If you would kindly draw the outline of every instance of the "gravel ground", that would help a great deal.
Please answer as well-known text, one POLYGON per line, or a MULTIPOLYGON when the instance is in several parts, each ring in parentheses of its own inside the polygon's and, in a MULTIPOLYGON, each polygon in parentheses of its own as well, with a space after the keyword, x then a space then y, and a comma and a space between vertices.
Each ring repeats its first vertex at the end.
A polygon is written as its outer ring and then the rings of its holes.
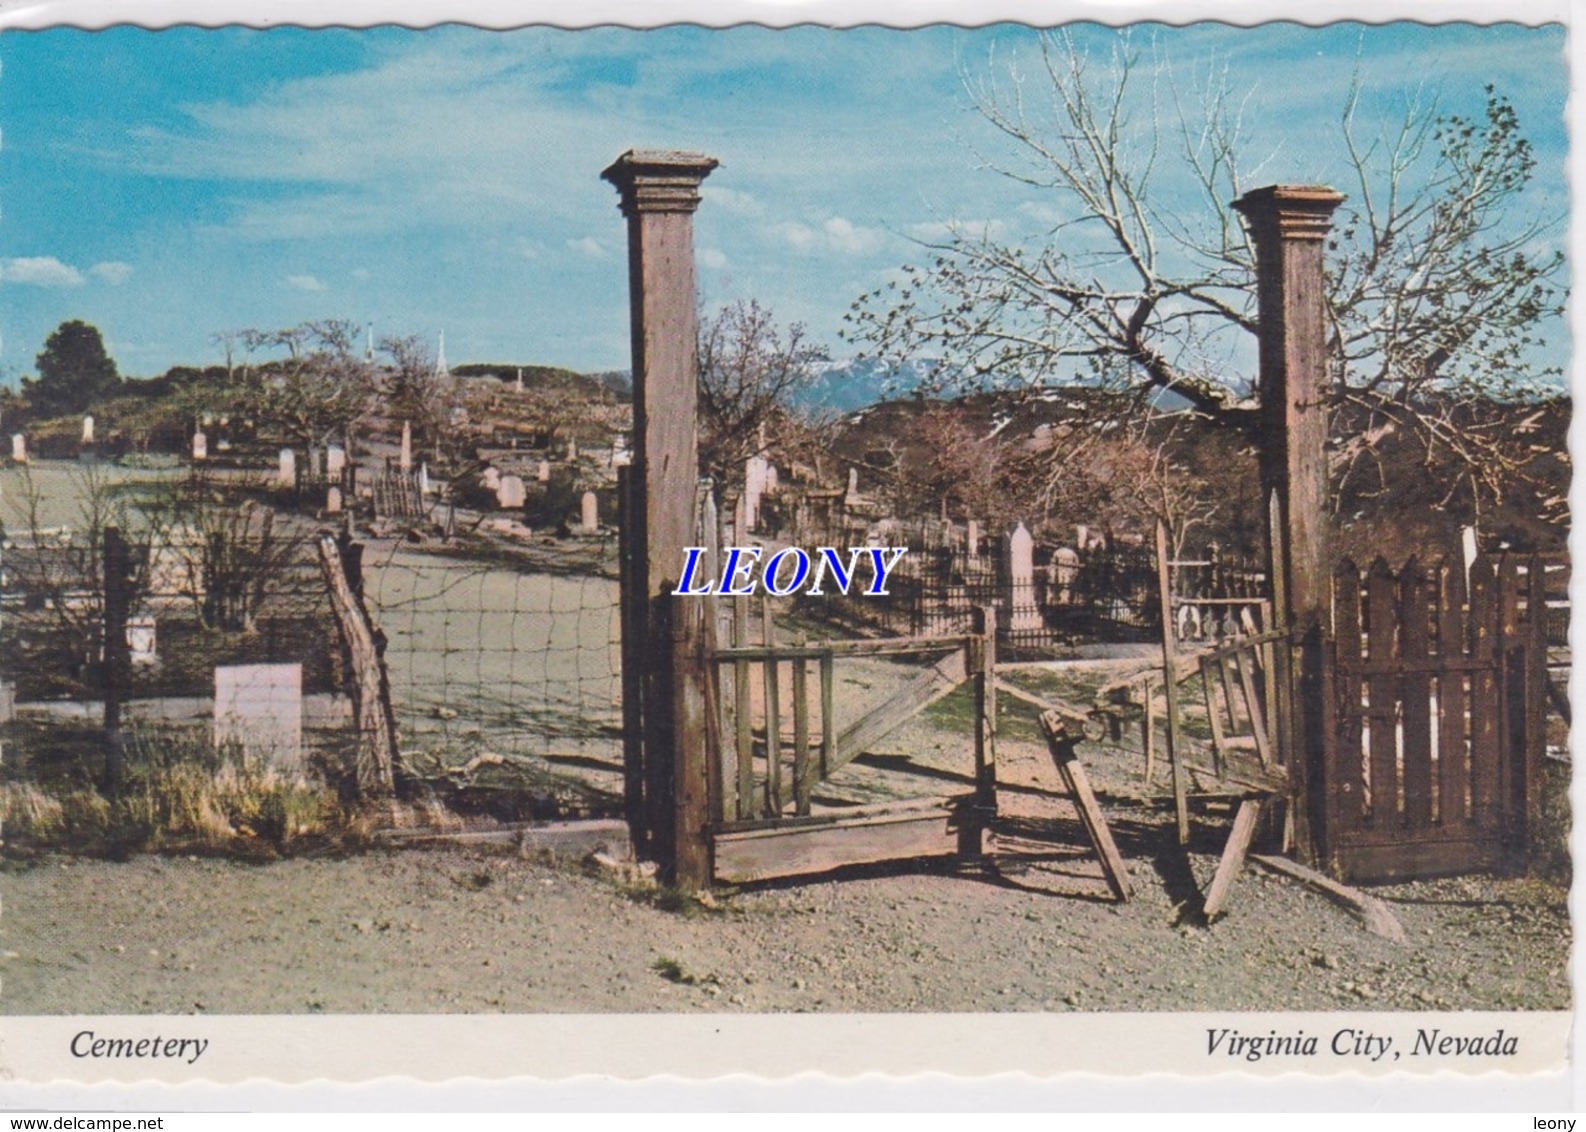
MULTIPOLYGON (((1126 907, 1109 902, 1095 867, 1080 850, 1047 845, 1039 855, 1005 861, 996 871, 911 871, 724 894, 709 908, 666 909, 669 902, 578 868, 459 850, 411 850, 253 865, 215 859, 139 857, 124 863, 50 856, 12 867, 4 882, 0 1011, 7 1014, 393 1012, 1208 1010, 1303 1009, 1557 1009, 1569 1006, 1566 894, 1541 882, 1466 878, 1377 889, 1408 931, 1405 945, 1368 934, 1346 913, 1295 884, 1251 869, 1239 881, 1230 913, 1209 928, 1188 922, 1151 861, 1132 857, 1138 897, 1126 907)), ((1190 862, 1203 883, 1216 859, 1197 852, 1190 862)))

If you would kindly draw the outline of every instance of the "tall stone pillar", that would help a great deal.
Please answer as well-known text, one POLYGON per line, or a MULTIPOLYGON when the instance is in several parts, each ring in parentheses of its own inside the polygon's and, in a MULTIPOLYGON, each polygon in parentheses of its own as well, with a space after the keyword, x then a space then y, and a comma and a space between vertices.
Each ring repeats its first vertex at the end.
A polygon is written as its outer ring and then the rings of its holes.
POLYGON ((641 748, 626 743, 625 759, 641 758, 643 772, 628 779, 643 785, 643 804, 629 810, 643 812, 648 829, 635 832, 672 882, 684 888, 700 888, 710 882, 709 848, 703 829, 710 817, 704 705, 703 612, 696 599, 674 597, 688 545, 693 545, 697 478, 697 311, 692 218, 700 202, 699 186, 719 162, 701 153, 634 149, 620 156, 601 176, 617 188, 628 229, 635 446, 627 522, 633 525, 634 546, 623 581, 624 656, 645 658, 643 674, 624 673, 624 694, 640 696, 641 748))
POLYGON ((1279 751, 1289 772, 1295 849, 1301 859, 1325 865, 1328 856, 1327 795, 1334 789, 1328 757, 1334 725, 1324 672, 1332 563, 1329 547, 1327 440, 1328 336, 1323 254, 1333 212, 1345 197, 1327 186, 1270 186, 1249 192, 1233 204, 1244 216, 1256 247, 1259 336, 1260 459, 1263 494, 1269 510, 1269 567, 1278 614, 1297 635, 1298 648, 1275 650, 1276 701, 1269 712, 1279 751))
POLYGON ((1326 509, 1328 475, 1326 463, 1328 356, 1323 250, 1334 210, 1346 198, 1329 187, 1276 185, 1250 191, 1232 205, 1244 215, 1256 246, 1259 337, 1260 464, 1264 501, 1276 497, 1284 545, 1270 549, 1286 568, 1288 623, 1300 628, 1321 614, 1328 599, 1329 562, 1326 509))

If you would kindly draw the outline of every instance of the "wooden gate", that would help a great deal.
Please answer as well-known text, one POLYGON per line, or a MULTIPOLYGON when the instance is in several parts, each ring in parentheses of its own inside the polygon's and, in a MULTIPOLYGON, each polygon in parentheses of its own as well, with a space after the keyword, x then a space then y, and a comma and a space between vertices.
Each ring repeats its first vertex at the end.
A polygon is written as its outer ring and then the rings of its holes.
POLYGON ((764 604, 759 643, 748 643, 749 599, 736 598, 722 636, 733 643, 711 649, 710 695, 719 702, 712 714, 714 758, 710 792, 714 819, 708 827, 713 880, 735 883, 826 872, 844 866, 902 859, 981 854, 984 832, 996 814, 994 735, 994 613, 976 610, 975 632, 966 635, 777 643, 769 603, 764 604), (921 711, 967 682, 974 686, 974 722, 971 791, 852 806, 821 806, 814 798, 817 787, 921 711), (835 691, 837 666, 845 659, 926 657, 909 678, 840 726, 835 691))
POLYGON ((1323 723, 1321 846, 1328 864, 1348 880, 1381 881, 1523 866, 1535 815, 1548 690, 1546 581, 1539 557, 1479 557, 1468 567, 1444 559, 1429 569, 1412 559, 1396 575, 1380 557, 1365 573, 1347 562, 1336 572, 1334 587, 1334 640, 1323 656, 1322 696, 1333 717, 1323 723))

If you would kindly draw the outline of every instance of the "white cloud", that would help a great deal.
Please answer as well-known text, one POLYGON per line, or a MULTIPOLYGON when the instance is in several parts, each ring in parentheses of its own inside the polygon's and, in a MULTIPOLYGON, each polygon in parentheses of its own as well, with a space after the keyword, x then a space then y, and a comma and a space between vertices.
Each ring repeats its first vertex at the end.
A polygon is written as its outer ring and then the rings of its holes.
POLYGON ((1005 223, 999 219, 981 220, 952 220, 926 222, 909 225, 906 230, 909 236, 926 243, 943 243, 958 235, 996 239, 1003 235, 1006 227, 1005 223))
POLYGON ((763 213, 765 207, 753 194, 708 183, 701 188, 701 194, 707 204, 712 207, 719 207, 724 211, 741 215, 757 215, 763 213))
POLYGON ((875 250, 882 242, 882 234, 875 230, 857 226, 847 219, 840 217, 833 217, 824 222, 823 229, 831 246, 839 251, 850 254, 859 254, 875 250))
POLYGON ((600 242, 591 237, 587 236, 579 239, 566 241, 567 247, 592 258, 601 259, 606 257, 606 251, 600 242))
POLYGON ((286 277, 286 283, 293 288, 307 292, 319 292, 324 291, 328 288, 325 283, 313 275, 309 274, 296 274, 286 277))
POLYGON ((700 250, 698 254, 701 265, 709 269, 718 270, 726 268, 730 262, 727 255, 718 248, 708 247, 700 250))
POLYGON ((82 285, 85 281, 82 272, 52 256, 12 258, 0 260, 0 281, 46 287, 70 287, 82 285))
POLYGON ((796 222, 787 222, 773 226, 771 231, 774 236, 786 242, 799 252, 823 251, 851 255, 873 252, 882 245, 884 234, 877 230, 858 226, 845 218, 833 216, 823 221, 818 229, 796 222))
POLYGON ((133 273, 133 268, 130 264, 120 261, 104 261, 92 265, 89 270, 92 275, 112 285, 119 285, 125 282, 133 273))

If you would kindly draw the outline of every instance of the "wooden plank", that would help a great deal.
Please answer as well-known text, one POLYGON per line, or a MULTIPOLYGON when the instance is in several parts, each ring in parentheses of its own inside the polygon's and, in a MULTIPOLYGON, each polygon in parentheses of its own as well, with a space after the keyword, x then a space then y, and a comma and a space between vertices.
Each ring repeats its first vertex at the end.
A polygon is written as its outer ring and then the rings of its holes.
POLYGON ((819 671, 820 683, 822 735, 820 753, 820 776, 823 780, 830 775, 835 756, 834 673, 833 657, 828 654, 821 658, 819 671))
POLYGON ((1240 685, 1244 699, 1246 716, 1249 721, 1259 758, 1264 766, 1271 767, 1273 763, 1271 739, 1267 732, 1265 717, 1260 701, 1260 696, 1252 675, 1253 653, 1243 651, 1236 654, 1235 661, 1240 685))
POLYGON ((834 756, 829 760, 828 775, 835 772, 877 743, 910 718, 953 691, 968 678, 965 650, 959 650, 943 658, 914 677, 909 683, 872 708, 842 731, 836 740, 834 756))
POLYGON ((810 810, 810 799, 813 782, 809 748, 809 711, 807 681, 807 660, 801 659, 792 662, 792 690, 794 721, 793 789, 796 814, 808 814, 810 810))
POLYGON ((996 764, 997 682, 995 678, 996 638, 996 611, 994 607, 979 607, 974 612, 974 626, 977 638, 974 648, 975 743, 974 748, 977 805, 981 808, 983 817, 988 821, 996 806, 996 764))
POLYGON ((1041 711, 1056 711, 1077 728, 1082 728, 1092 713, 1068 703, 1056 701, 1033 693, 1002 680, 996 680, 995 684, 997 689, 1010 697, 1041 711))
MULTIPOLYGON (((1431 680, 1428 671, 1417 671, 1412 667, 1401 679, 1403 742, 1404 819, 1410 829, 1428 829, 1432 826, 1434 782, 1431 741, 1431 680)), ((1428 595, 1420 562, 1413 556, 1402 568, 1398 596, 1400 611, 1400 657, 1410 666, 1424 664, 1430 656, 1428 595)))
POLYGON ((1361 586, 1360 572, 1354 562, 1346 560, 1335 571, 1335 696, 1338 706, 1337 741, 1328 748, 1325 788, 1327 794, 1329 838, 1333 838, 1362 827, 1365 813, 1362 685, 1360 679, 1351 674, 1353 666, 1360 664, 1363 652, 1361 586))
POLYGON ((618 487, 621 515, 619 530, 619 604, 624 783, 624 807, 637 853, 653 856, 650 850, 644 743, 643 678, 644 634, 647 628, 642 553, 642 525, 641 504, 636 501, 638 478, 631 464, 618 468, 618 487))
POLYGON ((1397 943, 1405 943, 1407 938, 1403 927, 1386 904, 1380 900, 1336 881, 1314 870, 1283 857, 1260 854, 1252 854, 1251 859, 1270 871, 1297 881, 1313 889, 1355 915, 1369 931, 1397 943))
POLYGON ((1496 676, 1497 660, 1497 631, 1499 614, 1494 563, 1484 554, 1471 563, 1469 595, 1470 614, 1467 627, 1471 659, 1487 661, 1487 667, 1471 674, 1469 748, 1471 768, 1471 821, 1484 828, 1489 828, 1500 813, 1499 788, 1499 764, 1501 755, 1499 733, 1499 688, 1496 676))
POLYGON ((1223 709, 1219 704, 1212 680, 1208 672, 1207 662, 1203 658, 1200 668, 1201 683, 1211 735, 1213 764, 1220 776, 1224 761, 1226 742, 1223 721, 1223 709))
POLYGON ((718 650, 713 659, 723 663, 739 660, 759 661, 772 657, 779 659, 816 659, 825 654, 860 657, 927 654, 965 647, 974 637, 960 635, 913 638, 866 638, 825 640, 802 646, 783 645, 770 646, 746 644, 718 650))
MULTIPOLYGON (((765 811, 768 816, 774 816, 781 813, 783 806, 781 768, 781 730, 779 666, 773 651, 763 664, 766 721, 765 726, 766 776, 765 785, 765 811)), ((770 599, 766 596, 761 603, 763 643, 771 650, 775 645, 775 625, 770 599)))
POLYGON ((1224 912, 1234 882, 1244 865, 1255 831, 1261 808, 1261 800, 1247 797, 1240 803, 1214 877, 1204 899, 1203 912, 1208 922, 1224 912))
MULTIPOLYGON (((738 660, 733 664, 735 750, 736 764, 735 817, 747 818, 753 815, 755 804, 755 783, 752 729, 752 691, 750 665, 747 660, 738 660)), ((734 597, 733 602, 733 639, 735 644, 748 641, 748 597, 734 597)))
POLYGON ((1187 846, 1189 839, 1188 806, 1187 802, 1188 774, 1182 763, 1184 750, 1181 733, 1175 660, 1175 633, 1171 615, 1172 601, 1166 526, 1158 520, 1156 527, 1156 554, 1158 563, 1159 600, 1162 613, 1163 669, 1167 714, 1167 753, 1171 771, 1178 843, 1187 846))
MULTIPOLYGON (((1548 702, 1552 687, 1547 668, 1548 628, 1545 567, 1540 555, 1533 554, 1529 560, 1528 574, 1526 654, 1525 735, 1522 768, 1524 776, 1521 792, 1518 835, 1521 846, 1528 846, 1536 822, 1540 819, 1542 762, 1546 754, 1546 722, 1548 702)), ((1568 725, 1567 710, 1563 717, 1568 725)))
POLYGON ((764 830, 717 833, 712 836, 716 880, 726 883, 743 883, 830 872, 843 867, 897 860, 956 856, 960 843, 956 804, 940 803, 930 810, 873 815, 851 815, 829 823, 802 825, 784 821, 764 830))
POLYGON ((1142 720, 1143 742, 1145 758, 1144 781, 1147 787, 1153 786, 1155 767, 1156 744, 1155 739, 1155 722, 1154 699, 1149 681, 1143 684, 1141 700, 1144 708, 1142 720))
MULTIPOLYGON (((1437 678, 1438 715, 1437 822, 1446 830, 1468 821, 1469 764, 1466 743, 1466 681, 1464 673, 1446 669, 1437 678)), ((1436 568, 1438 612, 1438 659, 1448 662, 1464 659, 1467 642, 1465 604, 1465 571, 1462 563, 1444 558, 1436 568)))
MULTIPOLYGON (((1377 829, 1401 822, 1397 722, 1399 682, 1391 675, 1384 673, 1368 678, 1370 732, 1369 745, 1370 793, 1369 821, 1377 829)), ((1370 655, 1375 662, 1395 656, 1396 622, 1396 584, 1387 562, 1380 555, 1369 568, 1366 583, 1366 620, 1370 655)))
POLYGON ((1041 716, 1040 723, 1047 740, 1049 751, 1078 812, 1088 838, 1101 864, 1108 885, 1117 901, 1128 902, 1132 897, 1132 888, 1128 873, 1084 770, 1074 751, 1079 738, 1066 731, 1062 714, 1049 710, 1041 716))

